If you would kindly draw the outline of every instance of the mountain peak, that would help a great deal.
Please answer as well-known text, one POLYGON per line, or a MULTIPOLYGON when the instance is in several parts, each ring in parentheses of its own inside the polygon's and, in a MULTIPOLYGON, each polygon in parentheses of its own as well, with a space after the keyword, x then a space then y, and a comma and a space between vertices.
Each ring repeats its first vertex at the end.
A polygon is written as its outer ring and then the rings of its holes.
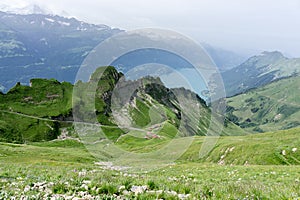
POLYGON ((265 51, 261 53, 261 56, 269 57, 278 58, 285 58, 285 57, 281 52, 277 51, 270 51, 272 52, 268 51, 265 51))
POLYGON ((46 10, 47 9, 42 8, 39 6, 35 4, 30 4, 32 5, 29 5, 25 7, 22 9, 20 10, 26 14, 28 13, 33 14, 50 14, 52 13, 46 10))
POLYGON ((260 54, 252 57, 248 59, 245 63, 241 64, 243 65, 248 63, 249 65, 253 65, 254 62, 257 68, 263 67, 267 65, 273 64, 281 60, 287 59, 286 58, 281 52, 277 51, 265 51, 260 54))
POLYGON ((250 89, 259 87, 270 83, 281 78, 289 77, 299 73, 300 65, 299 59, 290 59, 284 56, 281 52, 277 51, 267 52, 269 51, 265 51, 258 55, 254 56, 250 58, 245 62, 233 69, 222 74, 225 86, 227 92, 227 96, 231 96, 240 93, 244 92, 250 89))
POLYGON ((57 14, 62 15, 67 17, 70 15, 64 11, 59 12, 61 13, 54 12, 46 7, 36 4, 24 4, 14 5, 2 3, 0 3, 0 11, 12 14, 28 15, 33 14, 53 15, 57 14))

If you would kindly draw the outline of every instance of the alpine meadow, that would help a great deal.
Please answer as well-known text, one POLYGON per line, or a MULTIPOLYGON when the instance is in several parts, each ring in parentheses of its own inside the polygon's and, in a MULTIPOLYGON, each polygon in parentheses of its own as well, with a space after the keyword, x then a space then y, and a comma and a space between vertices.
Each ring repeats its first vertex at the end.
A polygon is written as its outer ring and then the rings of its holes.
POLYGON ((280 199, 300 199, 300 57, 294 45, 298 44, 296 23, 299 9, 293 0, 288 3, 263 1, 240 4, 234 0, 225 3, 217 2, 214 6, 207 2, 181 2, 177 0, 170 4, 155 1, 151 3, 127 0, 123 3, 87 0, 85 4, 79 1, 59 1, 47 2, 23 0, 5 1, 0 4, 0 199, 36 199, 61 200, 112 199, 233 199, 241 200, 280 199), (289 15, 278 18, 285 9, 289 9, 289 15), (110 27, 101 23, 111 23, 110 27), (148 28, 144 27, 166 27, 162 28, 148 28))

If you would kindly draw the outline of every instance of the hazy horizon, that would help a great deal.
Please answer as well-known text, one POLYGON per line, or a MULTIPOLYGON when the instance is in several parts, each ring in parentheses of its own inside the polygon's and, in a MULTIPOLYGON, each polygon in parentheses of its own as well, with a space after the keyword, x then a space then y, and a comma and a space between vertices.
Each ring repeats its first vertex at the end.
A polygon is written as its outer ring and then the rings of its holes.
POLYGON ((21 8, 31 4, 36 4, 56 14, 67 14, 81 20, 91 23, 102 24, 126 30, 130 30, 148 27, 170 29, 181 33, 193 39, 198 42, 204 42, 214 46, 233 51, 240 54, 245 55, 257 54, 263 51, 280 51, 285 55, 289 57, 300 57, 300 33, 300 28, 298 20, 300 17, 300 1, 296 0, 283 1, 281 0, 275 2, 269 0, 259 1, 255 0, 253 1, 247 0, 242 2, 235 0, 231 0, 224 2, 220 2, 216 0, 208 1, 202 1, 192 0, 188 2, 185 1, 175 0, 171 3, 156 0, 152 1, 125 0, 121 2, 116 0, 102 0, 98 1, 92 0, 81 1, 75 0, 54 0, 50 1, 30 0, 2 0, 1 5, 7 5, 10 7, 21 8))

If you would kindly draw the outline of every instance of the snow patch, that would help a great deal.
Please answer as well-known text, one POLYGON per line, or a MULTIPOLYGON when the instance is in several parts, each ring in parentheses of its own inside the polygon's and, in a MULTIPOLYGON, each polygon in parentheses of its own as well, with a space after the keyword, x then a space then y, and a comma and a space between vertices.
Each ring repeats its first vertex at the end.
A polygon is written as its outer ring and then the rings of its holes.
POLYGON ((70 26, 71 24, 67 22, 59 21, 57 22, 60 24, 66 26, 70 26))
POLYGON ((50 18, 46 18, 44 19, 52 23, 56 21, 50 18))
POLYGON ((87 28, 76 27, 78 28, 75 30, 82 31, 87 31, 87 28))

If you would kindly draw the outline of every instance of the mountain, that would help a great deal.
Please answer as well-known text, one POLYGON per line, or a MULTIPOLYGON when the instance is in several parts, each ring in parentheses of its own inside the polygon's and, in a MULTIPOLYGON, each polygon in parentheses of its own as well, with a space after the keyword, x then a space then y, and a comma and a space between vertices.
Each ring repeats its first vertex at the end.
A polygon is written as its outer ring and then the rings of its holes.
POLYGON ((239 65, 244 62, 247 58, 246 56, 227 50, 221 48, 215 47, 211 45, 204 43, 202 43, 202 45, 207 52, 215 63, 221 72, 224 72, 229 70, 239 65))
POLYGON ((78 69, 87 54, 100 42, 114 34, 118 33, 122 30, 117 29, 113 29, 105 25, 95 25, 76 20, 75 18, 66 18, 58 16, 38 14, 22 15, 0 12, 0 66, 2 74, 6 74, 0 77, 0 83, 5 92, 19 81, 23 84, 28 84, 29 80, 36 77, 43 78, 55 78, 61 81, 73 82, 78 69))
POLYGON ((227 115, 229 119, 248 131, 251 132, 262 132, 282 130, 298 127, 300 124, 300 101, 298 94, 300 82, 300 76, 291 77, 277 80, 260 88, 250 90, 244 93, 227 99, 228 106, 227 109, 227 115))
MULTIPOLYGON (((0 12, 0 64, 1 72, 6 75, 0 77, 0 90, 6 92, 18 82, 28 85, 31 78, 54 78, 60 81, 74 82, 76 74, 82 62, 89 52, 102 41, 122 31, 118 29, 113 29, 105 25, 97 25, 85 23, 74 18, 68 18, 52 15, 35 5, 31 5, 22 12, 15 10, 10 10, 11 13, 0 12), (22 13, 24 14, 16 14, 11 12, 22 13)), ((112 64, 124 73, 129 70, 135 65, 151 62, 157 63, 167 61, 162 63, 175 68, 182 68, 184 74, 186 68, 191 68, 192 66, 184 60, 167 52, 157 51, 150 51, 146 49, 131 55, 117 60, 112 64)), ((213 47, 206 44, 204 47, 222 72, 242 62, 242 57, 231 52, 213 47)), ((3 6, 2 10, 9 10, 4 8, 3 6)))
MULTIPOLYGON (((18 83, 6 94, 0 93, 0 137, 2 141, 21 143, 35 141, 51 140, 57 138, 62 132, 73 130, 73 114, 75 118, 75 124, 88 123, 94 124, 96 122, 102 125, 102 129, 106 137, 115 142, 124 134, 131 138, 131 134, 142 134, 146 137, 145 133, 151 132, 151 136, 155 135, 165 138, 164 142, 168 139, 179 136, 205 135, 209 127, 211 119, 211 113, 210 109, 198 95, 190 91, 183 88, 168 89, 162 83, 159 78, 147 77, 135 81, 129 80, 127 81, 124 76, 113 67, 103 67, 96 70, 91 77, 89 82, 83 82, 79 81, 75 86, 66 82, 61 83, 54 79, 32 79, 29 86, 25 86, 18 83), (92 91, 91 91, 93 84, 96 84, 95 99, 91 105, 88 100, 92 91), (98 81, 99 74, 103 74, 98 81)), ((237 135, 244 134, 242 130, 226 120, 225 129, 222 134, 229 135, 237 135)), ((214 127, 223 125, 214 121, 214 127)))
POLYGON ((20 6, 16 5, 6 4, 1 2, 0 5, 0 11, 13 14, 20 14, 24 15, 35 14, 43 14, 45 15, 52 14, 54 13, 47 8, 43 7, 42 7, 36 4, 29 4, 20 6))
POLYGON ((23 143, 34 141, 54 140, 60 133, 60 128, 63 124, 62 122, 50 119, 53 117, 61 117, 65 116, 70 118, 71 112, 71 105, 72 85, 69 83, 61 83, 55 80, 33 79, 31 81, 31 86, 24 86, 18 83, 6 94, 0 94, 0 141, 23 143))
POLYGON ((296 58, 290 59, 283 56, 283 54, 277 51, 272 52, 264 52, 260 55, 254 56, 250 58, 245 62, 238 66, 232 69, 222 73, 224 83, 226 90, 227 96, 232 96, 237 94, 242 93, 250 89, 259 87, 269 83, 276 80, 287 77, 294 76, 298 74, 300 70, 300 59, 296 58))

